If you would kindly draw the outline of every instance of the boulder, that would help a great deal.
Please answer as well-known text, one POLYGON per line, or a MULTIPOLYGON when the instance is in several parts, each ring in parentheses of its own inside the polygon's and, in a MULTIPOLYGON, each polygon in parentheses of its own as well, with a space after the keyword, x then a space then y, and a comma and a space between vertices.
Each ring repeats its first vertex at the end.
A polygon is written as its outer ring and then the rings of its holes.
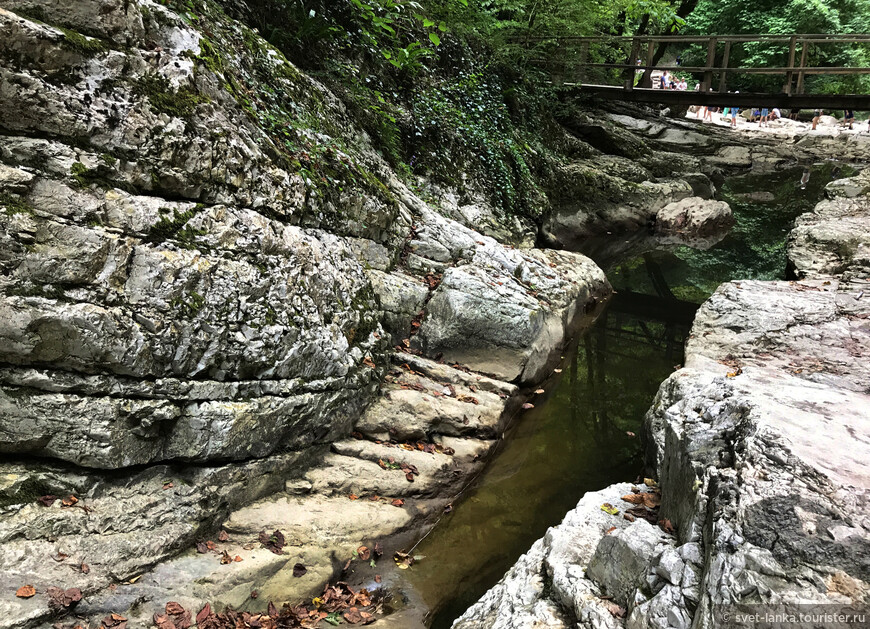
POLYGON ((612 597, 624 607, 631 600, 635 591, 642 584, 641 577, 645 575, 649 561, 661 536, 661 532, 643 519, 634 521, 630 526, 602 537, 596 546, 595 553, 589 562, 586 572, 586 576, 601 586, 603 593, 612 597))
POLYGON ((720 234, 730 228, 733 223, 733 218, 730 206, 725 202, 697 197, 690 197, 664 206, 655 214, 655 232, 660 235, 679 235, 688 238, 705 237, 720 234))
POLYGON ((789 236, 788 247, 789 268, 794 277, 803 278, 845 274, 849 277, 870 277, 870 171, 866 170, 857 177, 832 182, 825 188, 829 199, 818 204, 812 213, 804 214, 796 220, 794 228, 789 236))
POLYGON ((455 265, 446 269, 424 310, 425 316, 413 343, 427 355, 462 364, 505 381, 524 383, 540 381, 558 358, 558 353, 573 332, 583 321, 583 316, 609 295, 611 289, 603 273, 591 260, 579 254, 541 250, 523 251, 505 248, 489 237, 482 236, 448 219, 427 211, 417 232, 419 240, 439 242, 449 252, 455 265))

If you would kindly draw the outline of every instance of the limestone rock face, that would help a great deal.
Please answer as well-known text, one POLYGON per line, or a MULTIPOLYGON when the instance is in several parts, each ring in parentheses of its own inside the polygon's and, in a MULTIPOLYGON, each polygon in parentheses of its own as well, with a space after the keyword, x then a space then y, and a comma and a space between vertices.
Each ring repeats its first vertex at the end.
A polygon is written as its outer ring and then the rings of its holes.
POLYGON ((554 195, 556 199, 553 210, 546 218, 541 231, 545 239, 555 245, 571 249, 590 236, 607 232, 634 232, 647 228, 658 211, 669 203, 693 196, 693 187, 688 181, 672 178, 660 180, 646 179, 639 182, 633 181, 632 170, 628 170, 623 179, 623 166, 610 162, 599 163, 595 160, 583 160, 565 166, 559 174, 559 189, 554 195))
MULTIPOLYGON (((232 511, 255 499, 281 490, 285 478, 291 478, 309 464, 302 455, 295 453, 238 464, 196 467, 159 465, 106 478, 97 473, 60 465, 3 463, 0 467, 0 571, 5 590, 0 600, 0 627, 45 626, 49 611, 42 595, 27 599, 15 598, 14 591, 22 584, 31 584, 40 592, 61 583, 80 588, 87 597, 138 574, 188 548, 219 525, 232 511), (50 507, 36 501, 41 495, 78 496, 78 505, 65 508, 57 498, 50 507)), ((117 595, 125 594, 122 586, 117 595)))
MULTIPOLYGON (((272 143, 222 87, 203 56, 207 46, 200 33, 160 4, 131 2, 49 3, 13 2, 0 12, 1 47, 19 61, 0 68, 0 101, 6 133, 0 143, 0 205, 0 347, 0 425, 6 437, 0 452, 43 456, 95 468, 120 468, 164 461, 241 461, 288 449, 297 450, 347 431, 374 391, 378 374, 362 362, 367 357, 383 362, 385 343, 376 338, 380 310, 351 240, 318 228, 305 229, 309 216, 326 214, 334 200, 317 201, 300 177, 286 170, 286 161, 272 159, 272 143), (82 27, 84 35, 51 23, 82 27), (87 148, 73 139, 88 137, 87 148)), ((273 80, 292 92, 314 86, 273 51, 273 80)), ((376 198, 360 191, 365 213, 378 214, 376 198)), ((244 74, 250 61, 243 55, 224 59, 244 74)), ((232 37, 225 19, 214 37, 232 37)), ((352 219, 337 231, 353 232, 352 219)), ((383 215, 395 218, 395 205, 383 215)))

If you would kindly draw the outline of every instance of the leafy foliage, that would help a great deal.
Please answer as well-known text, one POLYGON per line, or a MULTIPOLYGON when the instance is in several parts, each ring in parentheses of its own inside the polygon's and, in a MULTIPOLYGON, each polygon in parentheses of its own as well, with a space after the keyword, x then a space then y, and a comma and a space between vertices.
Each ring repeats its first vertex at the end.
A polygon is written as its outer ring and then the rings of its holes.
MULTIPOLYGON (((686 30, 687 34, 836 34, 870 32, 870 0, 736 0, 726 3, 720 3, 713 0, 701 0, 689 18, 686 30)), ((834 45, 813 45, 808 50, 807 64, 815 66, 870 66, 870 43, 846 46, 834 45)), ((772 44, 750 43, 732 46, 729 65, 762 66, 787 66, 789 45, 781 42, 772 44)), ((870 89, 870 79, 853 76, 808 76, 806 80, 806 92, 821 91, 839 93, 861 93, 870 89)), ((729 79, 730 87, 744 91, 778 91, 782 88, 783 76, 739 75, 729 79)), ((682 54, 687 64, 696 65, 706 58, 706 51, 699 46, 692 46, 682 54)), ((798 60, 802 51, 798 48, 798 60)))

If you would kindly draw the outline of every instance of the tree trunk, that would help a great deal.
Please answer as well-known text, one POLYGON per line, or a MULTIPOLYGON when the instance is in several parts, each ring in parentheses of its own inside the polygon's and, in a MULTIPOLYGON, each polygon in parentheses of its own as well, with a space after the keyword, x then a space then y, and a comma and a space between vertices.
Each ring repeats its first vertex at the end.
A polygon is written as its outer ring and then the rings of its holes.
MULTIPOLYGON (((685 19, 695 8, 698 4, 698 0, 682 0, 675 14, 680 18, 685 19)), ((652 60, 652 66, 657 65, 664 55, 669 44, 668 42, 660 42, 657 47, 652 60)), ((639 87, 652 88, 652 69, 646 69, 638 85, 639 87)), ((676 32, 676 22, 672 22, 662 34, 667 35, 674 35, 676 32)))

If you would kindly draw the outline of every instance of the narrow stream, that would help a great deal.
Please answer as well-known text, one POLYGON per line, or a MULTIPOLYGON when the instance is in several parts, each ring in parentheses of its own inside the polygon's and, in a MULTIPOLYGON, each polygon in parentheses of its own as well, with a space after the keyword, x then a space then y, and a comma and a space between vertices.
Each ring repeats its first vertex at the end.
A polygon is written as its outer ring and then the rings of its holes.
POLYGON ((426 558, 402 575, 429 609, 432 629, 445 629, 499 579, 548 527, 558 524, 585 492, 597 490, 613 483, 634 480, 641 469, 640 434, 641 422, 661 382, 683 361, 683 349, 696 309, 722 282, 734 279, 784 279, 786 237, 796 216, 811 210, 820 199, 828 181, 854 173, 849 167, 828 163, 813 165, 806 189, 799 187, 803 167, 770 174, 737 176, 726 181, 718 196, 730 204, 737 220, 729 235, 706 251, 682 246, 658 249, 645 237, 591 242, 586 252, 606 271, 616 293, 590 331, 567 348, 561 370, 540 387, 546 391, 534 400, 535 406, 515 422, 496 457, 459 504, 414 551, 426 558))

